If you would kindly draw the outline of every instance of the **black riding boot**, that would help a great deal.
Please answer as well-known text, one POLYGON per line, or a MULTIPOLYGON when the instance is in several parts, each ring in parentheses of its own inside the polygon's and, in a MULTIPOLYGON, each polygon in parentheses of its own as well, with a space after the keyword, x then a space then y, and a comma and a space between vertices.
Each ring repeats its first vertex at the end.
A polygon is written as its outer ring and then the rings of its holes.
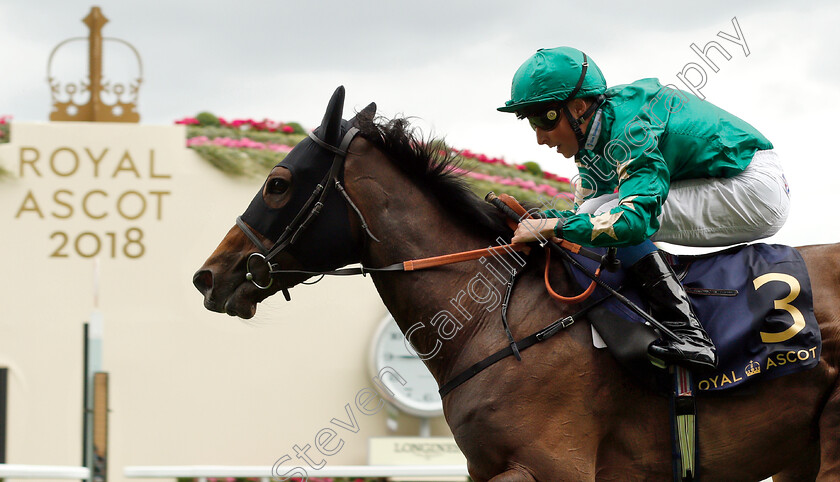
POLYGON ((708 371, 717 367, 717 358, 714 345, 694 313, 687 295, 681 284, 658 250, 644 257, 627 269, 651 307, 654 318, 672 331, 680 338, 680 342, 664 337, 651 344, 648 350, 651 355, 662 360, 682 365, 689 368, 708 371))

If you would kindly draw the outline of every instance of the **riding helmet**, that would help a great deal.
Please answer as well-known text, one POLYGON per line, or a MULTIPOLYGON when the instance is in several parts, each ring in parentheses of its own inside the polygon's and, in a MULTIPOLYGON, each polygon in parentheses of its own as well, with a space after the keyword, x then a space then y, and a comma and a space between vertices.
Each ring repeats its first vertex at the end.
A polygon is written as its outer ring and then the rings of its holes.
POLYGON ((511 99, 497 110, 504 112, 519 112, 534 105, 551 102, 565 102, 572 99, 603 94, 607 87, 603 74, 594 61, 579 50, 571 47, 558 47, 550 49, 540 49, 522 64, 514 75, 511 88, 511 99), (580 87, 575 92, 575 87, 580 83, 580 87))

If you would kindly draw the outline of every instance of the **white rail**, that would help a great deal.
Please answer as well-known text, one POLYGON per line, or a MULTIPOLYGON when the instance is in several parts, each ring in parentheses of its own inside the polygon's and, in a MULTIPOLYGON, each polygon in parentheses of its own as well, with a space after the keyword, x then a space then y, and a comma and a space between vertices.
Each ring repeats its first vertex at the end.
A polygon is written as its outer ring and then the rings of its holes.
MULTIPOLYGON (((167 478, 192 477, 202 479, 211 478, 240 477, 258 477, 262 479, 267 479, 271 477, 280 477, 287 473, 291 477, 297 477, 301 475, 298 468, 298 473, 294 474, 295 466, 279 466, 274 468, 267 466, 129 466, 124 468, 124 475, 129 478, 167 478)), ((411 476, 468 476, 467 467, 462 465, 421 466, 417 465, 395 466, 333 466, 327 465, 319 470, 306 468, 307 475, 311 477, 388 477, 411 476)))
POLYGON ((0 478, 25 479, 88 479, 91 473, 87 467, 67 466, 24 465, 14 464, 0 464, 0 478))

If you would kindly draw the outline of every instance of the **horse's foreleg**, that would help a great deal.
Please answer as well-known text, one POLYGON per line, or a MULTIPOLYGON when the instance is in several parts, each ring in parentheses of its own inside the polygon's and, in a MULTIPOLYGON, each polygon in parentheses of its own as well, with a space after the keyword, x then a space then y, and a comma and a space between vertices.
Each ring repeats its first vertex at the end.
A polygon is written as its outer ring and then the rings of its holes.
POLYGON ((818 481, 836 481, 840 480, 840 437, 837 436, 840 434, 840 384, 836 384, 834 390, 829 399, 822 412, 819 423, 820 435, 820 467, 819 474, 817 478, 818 481))

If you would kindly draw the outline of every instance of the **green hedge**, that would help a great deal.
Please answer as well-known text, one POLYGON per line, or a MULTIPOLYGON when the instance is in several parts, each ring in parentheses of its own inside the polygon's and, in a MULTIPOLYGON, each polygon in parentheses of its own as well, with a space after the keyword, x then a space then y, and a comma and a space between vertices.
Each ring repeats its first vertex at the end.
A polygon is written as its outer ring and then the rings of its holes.
MULTIPOLYGON (((282 125, 293 127, 293 132, 272 131, 256 128, 251 123, 234 127, 221 125, 218 118, 211 113, 203 112, 194 118, 187 128, 187 135, 190 145, 200 156, 225 173, 235 177, 265 177, 272 167, 281 161, 287 153, 272 150, 213 144, 214 140, 222 144, 244 139, 265 144, 294 146, 307 136, 298 123, 286 123, 282 125), (207 139, 202 142, 194 142, 198 139, 207 139)), ((544 173, 537 163, 529 160, 519 167, 501 162, 486 162, 486 157, 466 151, 458 157, 458 168, 496 178, 492 180, 480 179, 467 176, 466 180, 474 192, 482 198, 488 191, 510 194, 521 201, 540 203, 548 200, 549 196, 523 187, 501 184, 493 181, 499 178, 531 181, 538 185, 548 185, 560 192, 570 192, 569 184, 558 180, 548 173, 544 173)), ((436 148, 448 151, 449 147, 442 140, 435 140, 436 148)), ((558 209, 570 209, 570 203, 563 201, 555 204, 558 209)))

